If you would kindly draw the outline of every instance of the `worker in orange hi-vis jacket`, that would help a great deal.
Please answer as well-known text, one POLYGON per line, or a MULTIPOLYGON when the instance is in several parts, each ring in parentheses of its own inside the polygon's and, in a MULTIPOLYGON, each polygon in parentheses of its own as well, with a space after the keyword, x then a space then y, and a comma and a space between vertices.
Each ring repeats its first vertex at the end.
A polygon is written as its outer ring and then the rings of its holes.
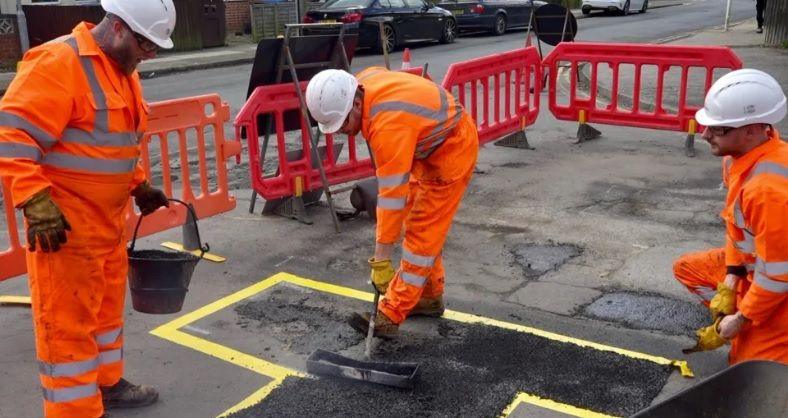
POLYGON ((706 97, 704 107, 696 113, 697 122, 706 126, 702 137, 710 143, 713 154, 724 157, 724 182, 728 190, 725 208, 721 214, 726 222, 726 247, 684 255, 674 263, 675 277, 692 292, 699 296, 711 310, 712 324, 697 331, 697 344, 684 353, 715 349, 731 341, 729 360, 731 364, 754 359, 771 360, 788 364, 788 144, 782 141, 774 126, 786 116, 786 98, 779 84, 769 75, 758 70, 744 69, 731 72, 713 84, 706 97))
POLYGON ((28 243, 27 260, 40 380, 43 390, 44 415, 48 418, 82 417, 95 418, 104 415, 105 408, 142 406, 155 402, 159 396, 152 387, 134 385, 123 379, 123 316, 128 263, 125 245, 125 215, 131 195, 144 216, 167 204, 165 193, 150 186, 138 161, 140 153, 139 139, 146 129, 148 113, 136 68, 140 61, 154 57, 158 48, 171 48, 176 15, 172 0, 102 0, 101 4, 107 14, 99 24, 79 23, 70 34, 32 49, 25 54, 14 79, 0 103, 0 176, 10 180, 10 194, 5 200, 24 212, 28 243))
MULTIPOLYGON (((361 132, 369 143, 375 164, 378 187, 376 241, 374 256, 369 259, 372 282, 384 296, 380 302, 375 325, 375 336, 391 339, 397 335, 399 325, 410 315, 442 316, 443 312, 444 271, 441 252, 453 218, 472 175, 477 157, 479 144, 475 123, 451 94, 434 82, 418 76, 372 66, 355 76, 340 70, 324 70, 311 79, 306 91, 307 106, 322 132, 355 135, 361 132), (394 246, 405 232, 399 269, 394 270, 391 260, 394 246)), ((355 314, 349 323, 363 334, 367 332, 370 314, 355 314)))

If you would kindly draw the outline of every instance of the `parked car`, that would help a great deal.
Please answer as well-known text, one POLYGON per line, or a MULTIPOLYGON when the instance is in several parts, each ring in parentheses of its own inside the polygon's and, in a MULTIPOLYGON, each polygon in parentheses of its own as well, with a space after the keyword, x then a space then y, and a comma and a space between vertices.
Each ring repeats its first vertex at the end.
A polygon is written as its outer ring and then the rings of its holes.
POLYGON ((636 10, 640 13, 645 13, 648 7, 648 0, 583 0, 581 6, 582 14, 587 15, 593 10, 602 10, 606 12, 612 12, 624 15, 629 14, 631 10, 636 10))
MULTIPOLYGON (((409 42, 436 41, 443 43, 453 43, 457 35, 457 22, 450 12, 430 4, 423 0, 328 0, 323 6, 307 12, 302 21, 304 23, 344 23, 346 31, 357 31, 359 35, 359 47, 370 47, 382 52, 382 44, 379 29, 379 21, 383 22, 384 38, 389 52, 398 46, 409 42)), ((338 30, 327 28, 310 28, 307 33, 322 33, 338 30)))
MULTIPOLYGON (((437 5, 451 12, 455 17, 460 30, 486 30, 497 36, 504 34, 507 29, 520 28, 527 28, 530 22, 531 6, 531 0, 441 0, 437 5)), ((542 1, 533 1, 534 10, 546 2, 542 1)))

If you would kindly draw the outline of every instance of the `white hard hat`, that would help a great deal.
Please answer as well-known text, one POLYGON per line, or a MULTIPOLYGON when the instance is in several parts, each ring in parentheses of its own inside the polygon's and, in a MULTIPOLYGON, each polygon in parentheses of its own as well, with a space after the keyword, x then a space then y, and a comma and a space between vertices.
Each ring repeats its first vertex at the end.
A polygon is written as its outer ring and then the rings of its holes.
POLYGON ((775 124, 781 121, 786 115, 786 97, 777 81, 767 73, 753 69, 741 69, 729 73, 719 79, 712 85, 705 98, 704 107, 696 112, 695 119, 703 126, 723 126, 736 128, 747 125, 760 123, 767 124, 775 124))
POLYGON ((311 79, 306 90, 306 103, 311 115, 318 123, 319 129, 324 133, 334 133, 340 129, 346 118, 352 108, 358 83, 355 77, 346 71, 333 69, 329 69, 320 72, 311 79))
POLYGON ((121 19, 134 31, 162 48, 169 49, 173 47, 173 43, 170 37, 174 29, 176 21, 176 11, 172 0, 101 0, 101 6, 107 13, 111 13, 121 19))

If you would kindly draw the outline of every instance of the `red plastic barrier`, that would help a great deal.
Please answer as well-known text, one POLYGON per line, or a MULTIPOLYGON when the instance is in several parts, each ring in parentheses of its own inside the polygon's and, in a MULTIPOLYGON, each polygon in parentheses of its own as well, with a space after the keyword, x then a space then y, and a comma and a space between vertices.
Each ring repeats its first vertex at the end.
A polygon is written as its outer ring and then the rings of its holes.
MULTIPOLYGON (((245 132, 248 143, 251 179, 254 190, 267 200, 275 199, 295 195, 300 186, 304 192, 322 188, 319 171, 311 165, 311 147, 307 131, 309 127, 299 116, 300 128, 299 146, 290 147, 304 150, 300 158, 288 162, 286 152, 286 140, 284 128, 284 113, 299 112, 299 101, 292 83, 285 83, 257 87, 235 118, 236 138, 242 138, 242 131, 245 132), (259 132, 256 121, 271 117, 273 121, 274 128, 271 133, 271 140, 275 139, 278 164, 277 174, 265 176, 260 159, 260 139, 264 132, 259 132)), ((374 170, 370 158, 359 159, 357 155, 357 142, 355 138, 348 138, 346 146, 347 158, 335 163, 334 146, 334 135, 325 135, 325 141, 327 148, 323 163, 330 186, 373 176, 374 170)), ((301 82, 302 93, 306 88, 308 82, 301 82)))
POLYGON ((443 81, 443 87, 450 91, 460 102, 477 123, 480 143, 484 144, 521 130, 535 122, 539 112, 542 70, 539 54, 534 46, 453 64, 449 68, 446 76, 443 81))
POLYGON ((559 44, 544 60, 544 66, 549 70, 549 108, 558 120, 582 120, 581 112, 585 114, 585 121, 606 124, 679 131, 688 131, 698 107, 688 104, 690 85, 690 69, 695 68, 705 71, 704 92, 708 91, 713 81, 715 69, 740 69, 743 63, 730 48, 717 46, 685 46, 642 44, 623 44, 574 42, 559 44), (621 66, 628 64, 634 67, 631 109, 621 109, 618 99, 621 88, 621 66), (664 77, 673 67, 680 70, 677 112, 666 111, 663 101, 666 94, 665 88, 671 82, 664 77), (598 104, 599 64, 611 66, 612 72, 610 104, 598 104), (557 81, 559 67, 563 64, 569 64, 571 70, 569 75, 570 85, 568 103, 559 105, 557 81), (590 85, 587 97, 578 97, 578 63, 587 63, 591 66, 590 85), (641 92, 644 82, 654 81, 656 94, 653 112, 641 109, 641 92), (656 80, 645 80, 644 65, 655 69, 656 80))
MULTIPOLYGON (((155 154, 168 157, 160 159, 163 187, 167 196, 176 197, 193 205, 199 218, 204 218, 234 209, 236 204, 235 198, 229 195, 227 170, 225 162, 228 158, 240 155, 241 147, 239 142, 225 140, 223 124, 229 120, 229 106, 216 94, 151 103, 148 130, 141 141, 142 151, 141 159, 149 179, 151 175, 150 141, 156 137, 161 152, 155 154), (174 179, 169 148, 172 142, 176 143, 180 182, 174 179), (192 181, 196 181, 198 191, 194 190, 192 181), (191 165, 196 165, 196 170, 192 169, 191 165)), ((8 189, 8 179, 3 179, 2 189, 8 237, 8 248, 0 253, 0 281, 25 273, 25 250, 18 237, 18 225, 8 189)), ((163 208, 145 218, 140 229, 140 237, 184 224, 186 217, 186 209, 180 205, 171 205, 171 208, 163 208)), ((130 199, 126 225, 130 237, 138 218, 130 199)))

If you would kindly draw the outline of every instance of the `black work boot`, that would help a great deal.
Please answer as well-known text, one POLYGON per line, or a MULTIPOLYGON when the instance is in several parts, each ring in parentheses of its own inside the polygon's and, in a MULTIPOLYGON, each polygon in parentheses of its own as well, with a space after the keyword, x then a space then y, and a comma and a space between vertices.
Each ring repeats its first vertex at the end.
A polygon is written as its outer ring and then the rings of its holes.
POLYGON ((445 307, 442 296, 438 296, 437 298, 421 298, 413 309, 409 312, 408 317, 416 316, 441 317, 445 311, 445 307))
MULTIPOLYGON (((374 331, 373 336, 384 339, 392 339, 398 337, 398 325, 394 323, 384 314, 380 311, 378 311, 375 320, 374 331)), ((358 314, 360 313, 355 313, 349 318, 348 322, 355 330, 365 336, 367 336, 370 319, 370 314, 368 313, 358 314)))
POLYGON ((113 386, 100 388, 105 409, 122 408, 134 408, 146 406, 153 404, 158 400, 158 394, 156 390, 150 386, 140 385, 134 385, 122 378, 113 386))

